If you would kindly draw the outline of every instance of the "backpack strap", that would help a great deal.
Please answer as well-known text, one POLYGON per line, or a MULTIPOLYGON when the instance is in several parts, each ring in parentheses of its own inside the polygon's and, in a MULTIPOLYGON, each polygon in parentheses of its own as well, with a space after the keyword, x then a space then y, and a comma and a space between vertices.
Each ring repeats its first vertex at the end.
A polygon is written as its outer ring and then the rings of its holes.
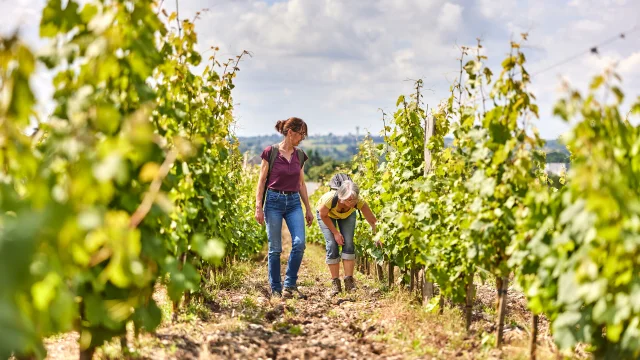
POLYGON ((331 209, 335 208, 337 206, 338 200, 338 195, 336 190, 335 193, 333 197, 331 205, 331 209))
POLYGON ((265 180, 265 184, 264 189, 262 200, 262 206, 264 206, 267 190, 267 186, 272 169, 276 159, 279 153, 279 144, 275 144, 271 145, 271 148, 269 152, 269 166, 267 176, 265 180))
POLYGON ((271 148, 269 154, 269 169, 267 178, 267 180, 271 172, 276 159, 279 153, 279 144, 275 144, 271 145, 271 148))
POLYGON ((297 150, 298 158, 300 162, 301 166, 301 168, 303 168, 305 161, 305 154, 303 150, 299 148, 295 149, 297 150))

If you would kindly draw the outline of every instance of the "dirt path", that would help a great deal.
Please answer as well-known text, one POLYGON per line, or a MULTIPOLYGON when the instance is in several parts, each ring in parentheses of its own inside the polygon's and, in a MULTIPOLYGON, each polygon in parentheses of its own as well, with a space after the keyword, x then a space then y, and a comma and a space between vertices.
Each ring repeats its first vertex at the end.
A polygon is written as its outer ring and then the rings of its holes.
MULTIPOLYGON (((162 290, 155 294, 162 305, 165 321, 155 334, 144 334, 136 339, 129 333, 130 354, 123 358, 144 359, 401 359, 407 358, 442 359, 526 359, 528 343, 527 323, 529 316, 524 308, 522 296, 513 291, 514 301, 510 303, 506 329, 506 344, 502 351, 494 349, 491 342, 495 314, 491 310, 495 292, 489 284, 479 285, 471 335, 464 332, 461 308, 448 306, 442 315, 429 312, 404 291, 389 291, 370 277, 355 273, 359 288, 355 293, 334 298, 328 298, 330 281, 324 260, 324 248, 308 244, 299 276, 299 288, 309 299, 270 299, 267 278, 267 265, 264 256, 258 261, 236 264, 231 272, 216 280, 219 285, 206 292, 210 295, 204 304, 188 307, 178 318, 177 322, 171 322, 171 307, 162 290)), ((50 359, 78 359, 77 335, 66 334, 47 340, 50 359)), ((107 359, 123 359, 119 342, 115 341, 97 351, 96 358, 107 359)), ((544 330, 539 342, 538 359, 556 358, 548 334, 544 330)), ((288 232, 284 232, 282 263, 283 278, 291 242, 288 232)), ((541 327, 546 330, 546 321, 541 327)))
MULTIPOLYGON (((324 250, 316 246, 308 246, 299 275, 299 289, 309 297, 305 300, 297 299, 269 299, 268 290, 266 262, 262 262, 250 269, 241 286, 236 289, 222 290, 216 294, 219 300, 209 304, 214 317, 207 322, 197 320, 184 324, 165 326, 158 330, 156 337, 170 348, 154 347, 142 355, 151 359, 172 358, 197 359, 239 359, 256 358, 301 359, 318 358, 322 359, 349 358, 395 358, 387 346, 375 340, 372 335, 376 334, 377 327, 369 318, 370 310, 374 308, 381 293, 363 283, 355 294, 331 299, 327 295, 330 283, 324 269, 324 250)), ((291 242, 287 231, 284 241, 282 261, 283 278, 291 242)))

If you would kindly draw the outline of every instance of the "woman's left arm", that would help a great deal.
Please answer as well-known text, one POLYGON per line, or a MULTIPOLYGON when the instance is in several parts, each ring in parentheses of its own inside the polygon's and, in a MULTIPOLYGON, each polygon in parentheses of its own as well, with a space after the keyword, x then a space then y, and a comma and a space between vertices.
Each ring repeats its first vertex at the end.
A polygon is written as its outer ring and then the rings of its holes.
POLYGON ((376 231, 376 226, 377 220, 375 216, 372 212, 367 203, 365 202, 361 209, 361 211, 366 220, 370 225, 372 229, 372 232, 375 233, 376 231))
POLYGON ((308 195, 306 184, 304 178, 304 168, 301 168, 300 173, 300 195, 305 207, 305 217, 307 224, 307 226, 311 226, 314 217, 312 210, 310 206, 308 195))

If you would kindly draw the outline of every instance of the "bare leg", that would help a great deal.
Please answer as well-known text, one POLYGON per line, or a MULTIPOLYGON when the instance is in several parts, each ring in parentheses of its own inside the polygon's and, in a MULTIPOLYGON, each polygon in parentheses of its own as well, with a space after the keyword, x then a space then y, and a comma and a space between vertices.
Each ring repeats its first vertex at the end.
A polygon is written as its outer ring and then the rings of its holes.
POLYGON ((353 260, 345 260, 343 259, 344 272, 345 276, 353 276, 355 264, 355 261, 353 260))
MULTIPOLYGON (((332 279, 340 278, 339 277, 339 263, 335 263, 337 264, 328 264, 329 269, 331 274, 332 279)), ((352 273, 353 271, 353 266, 352 268, 352 273)), ((345 270, 346 272, 346 267, 345 270)))

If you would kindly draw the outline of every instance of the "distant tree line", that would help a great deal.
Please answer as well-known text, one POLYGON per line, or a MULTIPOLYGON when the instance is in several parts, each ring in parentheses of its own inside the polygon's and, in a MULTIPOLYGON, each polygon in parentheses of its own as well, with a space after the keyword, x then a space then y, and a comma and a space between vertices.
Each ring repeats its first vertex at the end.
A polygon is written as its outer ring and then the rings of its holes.
MULTIPOLYGON (((333 173, 337 168, 348 166, 350 161, 357 152, 359 144, 364 136, 357 138, 354 134, 342 135, 329 134, 312 136, 302 142, 300 146, 310 158, 305 167, 305 174, 308 181, 317 181, 333 173)), ((259 156, 266 147, 282 140, 282 135, 270 135, 239 137, 239 148, 242 153, 248 153, 249 157, 259 156)), ((564 145, 557 140, 547 140, 545 149, 547 152, 546 163, 569 163, 569 153, 564 145)), ((371 136, 375 143, 384 143, 383 136, 371 136)), ((451 146, 451 139, 445 137, 445 146, 451 146)))

